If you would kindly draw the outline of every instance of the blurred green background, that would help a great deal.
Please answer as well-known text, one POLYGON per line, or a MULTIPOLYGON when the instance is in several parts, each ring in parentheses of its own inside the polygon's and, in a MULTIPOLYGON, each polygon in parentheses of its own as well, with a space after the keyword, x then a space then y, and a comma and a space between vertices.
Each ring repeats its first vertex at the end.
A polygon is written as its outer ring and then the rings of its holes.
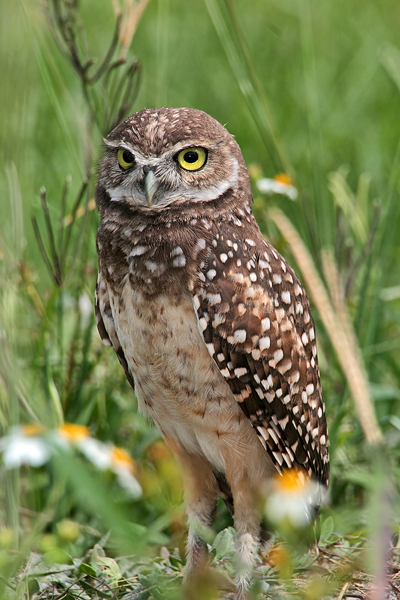
MULTIPOLYGON (((317 329, 321 374, 331 439, 332 483, 324 519, 332 518, 337 538, 356 532, 372 536, 370 515, 383 489, 390 488, 390 526, 393 536, 398 532, 398 502, 400 422, 400 233, 399 204, 400 146, 400 4, 391 0, 320 0, 208 0, 196 3, 173 0, 150 0, 139 22, 127 57, 141 63, 139 92, 130 112, 154 106, 188 106, 204 110, 227 126, 239 144, 251 173, 255 200, 254 209, 262 230, 301 274, 302 266, 267 210, 281 208, 299 232, 334 303, 335 290, 323 263, 323 250, 329 250, 340 275, 344 303, 353 325, 383 443, 387 478, 374 478, 378 453, 366 444, 346 377, 309 288, 317 329), (300 193, 295 204, 283 196, 262 196, 255 185, 260 176, 272 178, 280 172, 288 172, 300 193)), ((17 530, 2 546, 20 550, 20 562, 3 559, 4 577, 13 577, 32 548, 43 552, 43 535, 55 535, 57 524, 68 518, 79 524, 80 540, 65 546, 73 557, 83 556, 95 538, 111 526, 103 513, 109 500, 116 499, 116 512, 144 528, 140 530, 155 554, 160 545, 178 546, 185 531, 180 474, 151 424, 135 412, 135 399, 112 352, 103 347, 97 335, 93 315, 84 310, 84 303, 92 299, 96 276, 95 234, 98 220, 94 210, 73 212, 74 201, 89 170, 92 174, 81 204, 90 206, 103 134, 91 120, 79 78, 55 43, 42 1, 1 1, 0 42, 1 170, 0 264, 1 286, 0 428, 5 435, 10 426, 37 420, 52 429, 63 420, 89 426, 95 438, 125 447, 135 459, 145 496, 132 504, 109 474, 100 474, 81 461, 82 473, 59 478, 59 464, 40 469, 23 467, 20 473, 2 468, 4 482, 0 511, 4 528, 17 530), (41 254, 31 221, 35 216, 48 253, 51 247, 39 192, 45 186, 56 246, 67 229, 72 236, 65 257, 65 277, 61 286, 52 281, 41 254), (96 504, 82 482, 86 472, 97 481, 96 493, 104 493, 104 504, 96 504), (67 176, 71 182, 64 209, 62 197, 67 176), (21 538, 30 532, 29 544, 21 548, 21 538), (52 498, 53 488, 59 486, 59 496, 52 498), (48 517, 38 524, 40 513, 48 517)), ((113 35, 115 17, 112 1, 82 0, 76 4, 83 34, 81 49, 100 63, 113 35)), ((215 529, 230 523, 221 506, 215 529)))

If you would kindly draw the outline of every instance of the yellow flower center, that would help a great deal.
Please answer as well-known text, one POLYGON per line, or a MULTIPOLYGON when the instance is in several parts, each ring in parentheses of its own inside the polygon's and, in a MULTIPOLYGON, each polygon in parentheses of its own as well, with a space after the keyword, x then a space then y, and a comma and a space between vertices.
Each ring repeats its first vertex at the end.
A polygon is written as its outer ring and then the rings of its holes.
POLYGON ((115 467, 120 467, 125 468, 134 473, 135 468, 135 464, 133 460, 129 454, 122 448, 118 447, 114 447, 111 453, 111 460, 115 467))
POLYGON ((71 423, 65 423, 58 428, 58 432, 70 441, 73 442, 77 442, 82 440, 90 436, 90 432, 88 427, 71 423))
POLYGON ((32 424, 27 424, 22 426, 23 433, 27 436, 35 436, 40 434, 44 432, 44 428, 41 424, 37 423, 30 423, 32 424))
POLYGON ((283 184, 288 185, 292 185, 292 181, 289 175, 288 175, 284 173, 279 173, 274 176, 274 180, 283 184))
POLYGON ((277 487, 280 492, 284 494, 297 494, 302 492, 309 482, 309 478, 303 471, 296 469, 290 469, 277 476, 276 481, 277 487))

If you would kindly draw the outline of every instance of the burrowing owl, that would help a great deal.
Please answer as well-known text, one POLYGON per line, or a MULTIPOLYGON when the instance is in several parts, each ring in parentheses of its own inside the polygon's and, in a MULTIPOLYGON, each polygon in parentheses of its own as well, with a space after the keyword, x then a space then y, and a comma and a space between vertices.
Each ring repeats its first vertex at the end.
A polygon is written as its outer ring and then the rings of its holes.
POLYGON ((142 408, 149 412, 183 469, 189 520, 186 578, 204 561, 204 543, 199 532, 212 523, 218 496, 222 496, 233 513, 238 537, 239 569, 237 598, 245 598, 257 550, 260 522, 257 500, 273 475, 295 466, 327 486, 329 469, 327 426, 319 378, 314 327, 305 292, 291 267, 263 237, 251 212, 252 196, 248 173, 239 147, 227 130, 204 112, 187 108, 144 109, 122 122, 107 138, 95 197, 101 220, 97 236, 99 273, 96 296, 97 327, 105 344, 113 347, 142 408))

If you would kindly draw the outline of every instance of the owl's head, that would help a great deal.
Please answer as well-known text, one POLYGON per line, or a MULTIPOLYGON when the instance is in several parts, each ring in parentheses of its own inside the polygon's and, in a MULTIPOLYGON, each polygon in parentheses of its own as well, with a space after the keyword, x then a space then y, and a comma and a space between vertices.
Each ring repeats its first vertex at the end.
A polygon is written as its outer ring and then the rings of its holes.
POLYGON ((106 154, 100 165, 99 179, 96 197, 100 209, 118 202, 145 210, 158 211, 173 205, 189 202, 208 202, 222 196, 230 189, 237 194, 240 189, 249 200, 249 183, 247 170, 238 145, 226 129, 214 119, 202 111, 189 108, 159 108, 142 110, 129 117, 114 129, 105 141, 106 154))

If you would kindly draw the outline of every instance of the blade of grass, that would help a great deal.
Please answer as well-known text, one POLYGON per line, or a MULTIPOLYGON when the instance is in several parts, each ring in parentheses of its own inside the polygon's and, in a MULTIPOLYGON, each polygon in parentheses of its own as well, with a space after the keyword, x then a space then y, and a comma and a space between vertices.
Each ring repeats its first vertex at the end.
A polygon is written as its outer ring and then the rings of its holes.
POLYGON ((245 42, 245 39, 236 17, 232 3, 227 3, 228 13, 225 17, 219 5, 219 0, 205 0, 206 6, 234 76, 260 133, 270 159, 272 168, 276 172, 286 171, 294 180, 294 173, 281 145, 269 105, 262 89, 245 42))
POLYGON ((304 76, 305 102, 308 127, 308 136, 311 159, 313 192, 311 196, 312 202, 312 209, 310 217, 314 220, 313 228, 319 238, 318 249, 324 245, 333 246, 334 238, 334 229, 331 225, 335 223, 333 203, 327 193, 325 182, 324 157, 324 146, 322 140, 322 134, 319 97, 318 78, 316 67, 316 62, 311 5, 309 0, 298 0, 298 17, 299 23, 304 76))
POLYGON ((64 268, 67 259, 72 232, 73 226, 75 222, 77 216, 77 212, 82 201, 84 195, 88 187, 89 183, 89 178, 87 178, 82 184, 77 195, 75 202, 72 209, 71 213, 68 218, 68 222, 65 222, 61 225, 66 227, 67 231, 66 230, 65 240, 61 257, 61 260, 64 268))
POLYGON ((60 206, 59 221, 58 223, 59 227, 59 231, 57 252, 60 259, 60 265, 62 271, 63 269, 62 257, 63 253, 64 229, 64 226, 63 226, 66 213, 67 198, 71 183, 71 177, 67 177, 62 191, 60 206))
POLYGON ((158 0, 157 9, 157 22, 156 20, 157 33, 156 37, 157 75, 156 82, 157 86, 156 97, 156 106, 168 106, 168 83, 167 79, 169 56, 169 36, 170 22, 169 18, 170 12, 170 0, 158 0))
POLYGON ((25 26, 31 38, 31 42, 47 93, 53 107, 55 114, 69 151, 69 155, 74 159, 74 163, 78 173, 82 173, 82 165, 76 143, 72 135, 73 130, 67 120, 65 107, 60 103, 60 98, 66 100, 72 115, 76 115, 76 99, 73 98, 65 83, 65 79, 62 74, 56 62, 55 57, 54 48, 52 48, 43 32, 38 30, 38 19, 31 13, 28 3, 20 3, 25 21, 25 26))
POLYGON ((61 286, 63 281, 63 275, 58 254, 57 252, 52 223, 50 218, 49 209, 46 197, 46 190, 42 187, 40 194, 45 222, 49 243, 54 275, 57 286, 61 286))
POLYGON ((88 198, 86 203, 85 210, 78 234, 77 241, 76 241, 74 250, 71 257, 69 265, 68 272, 65 277, 65 282, 67 283, 72 275, 75 264, 80 252, 85 235, 90 213, 89 209, 89 205, 90 199, 88 198))
POLYGON ((37 220, 35 216, 32 217, 32 224, 37 243, 44 262, 47 269, 49 273, 51 278, 57 286, 57 281, 55 272, 53 270, 53 266, 51 261, 48 256, 46 248, 42 237, 40 231, 37 220))
MULTIPOLYGON (((363 346, 367 348, 372 345, 379 343, 382 331, 381 327, 383 306, 380 295, 388 276, 389 269, 393 268, 392 251, 397 233, 399 229, 400 213, 400 206, 397 189, 400 181, 400 141, 393 160, 389 178, 389 185, 382 204, 382 212, 381 223, 376 235, 376 242, 371 249, 369 264, 366 270, 362 296, 356 322, 356 327, 361 328, 362 317, 365 313, 368 294, 367 289, 373 285, 372 294, 372 304, 368 314, 368 319, 362 338, 363 346), (371 268, 376 265, 375 269, 371 268)), ((371 354, 366 361, 367 368, 374 368, 373 358, 371 354)))
POLYGON ((104 488, 82 463, 68 453, 64 453, 54 457, 55 468, 62 471, 70 487, 74 494, 80 501, 83 506, 90 512, 101 517, 103 521, 112 532, 121 550, 126 554, 134 553, 140 555, 147 541, 147 536, 143 536, 143 529, 141 535, 136 534, 134 528, 130 529, 127 525, 130 521, 129 517, 125 510, 115 502, 110 491, 104 488))

